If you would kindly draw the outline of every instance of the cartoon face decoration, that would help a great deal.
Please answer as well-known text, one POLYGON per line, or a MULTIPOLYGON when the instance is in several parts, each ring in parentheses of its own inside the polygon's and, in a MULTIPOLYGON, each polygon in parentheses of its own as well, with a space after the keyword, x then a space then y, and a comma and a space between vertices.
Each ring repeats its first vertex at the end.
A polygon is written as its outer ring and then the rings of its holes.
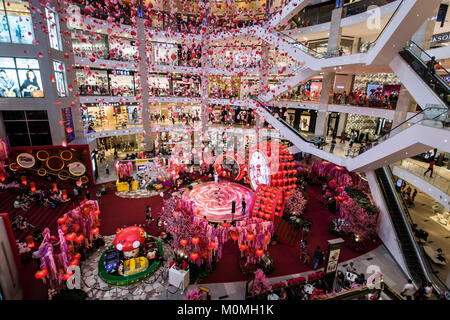
POLYGON ((270 170, 269 165, 265 156, 259 151, 256 151, 251 154, 249 161, 249 173, 251 186, 255 191, 259 185, 261 184, 266 185, 270 185, 270 170))

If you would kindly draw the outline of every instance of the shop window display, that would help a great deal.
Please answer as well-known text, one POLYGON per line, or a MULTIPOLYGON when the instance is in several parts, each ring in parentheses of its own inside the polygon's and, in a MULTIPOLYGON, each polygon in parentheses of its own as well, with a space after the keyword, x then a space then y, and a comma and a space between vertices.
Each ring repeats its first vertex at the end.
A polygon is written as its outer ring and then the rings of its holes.
POLYGON ((34 36, 32 20, 28 5, 28 1, 16 0, 0 0, 0 42, 7 43, 28 44, 32 44, 34 40, 34 36))
POLYGON ((109 78, 109 83, 112 95, 115 96, 135 96, 135 82, 134 73, 127 70, 109 70, 108 74, 109 78))
POLYGON ((45 8, 47 24, 47 26, 49 37, 50 47, 53 49, 57 50, 62 51, 62 44, 60 34, 60 30, 58 14, 57 15, 56 11, 50 8, 45 8))
POLYGON ((82 116, 83 126, 88 134, 98 131, 105 131, 139 127, 142 123, 142 111, 138 104, 131 104, 121 105, 117 103, 111 103, 113 104, 101 105, 96 104, 90 105, 82 105, 82 116))
POLYGON ((53 63, 54 71, 55 75, 55 79, 57 91, 59 97, 65 97, 68 95, 67 92, 67 87, 66 82, 67 84, 66 76, 65 72, 66 72, 64 63, 54 60, 53 63))
POLYGON ((94 70, 92 69, 88 71, 84 69, 79 68, 76 70, 76 74, 79 90, 80 96, 101 95, 110 95, 110 92, 108 82, 108 75, 106 70, 94 70))
POLYGON ((17 98, 21 97, 26 98, 35 98, 44 97, 41 77, 39 69, 39 64, 37 59, 26 59, 18 58, 0 57, 0 97, 6 98, 10 98, 12 97, 17 98))
POLYGON ((75 55, 82 57, 96 57, 100 58, 105 59, 109 58, 109 52, 107 36, 103 34, 97 33, 89 33, 79 30, 75 30, 72 34, 72 45, 75 55))
POLYGON ((109 36, 109 57, 111 60, 126 61, 135 61, 138 53, 138 48, 135 42, 136 41, 125 38, 113 36, 109 36))

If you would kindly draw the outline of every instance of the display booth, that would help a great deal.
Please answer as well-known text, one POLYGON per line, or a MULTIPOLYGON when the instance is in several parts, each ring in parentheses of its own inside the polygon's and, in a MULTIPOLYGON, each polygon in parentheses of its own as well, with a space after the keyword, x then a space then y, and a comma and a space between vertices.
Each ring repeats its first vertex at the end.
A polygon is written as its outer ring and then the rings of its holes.
POLYGON ((28 177, 38 176, 43 177, 50 175, 57 178, 60 181, 80 181, 82 185, 91 186, 94 181, 92 169, 92 164, 89 152, 88 145, 76 145, 72 146, 14 147, 12 148, 4 166, 8 169, 8 173, 15 175, 19 172, 25 171, 28 177))

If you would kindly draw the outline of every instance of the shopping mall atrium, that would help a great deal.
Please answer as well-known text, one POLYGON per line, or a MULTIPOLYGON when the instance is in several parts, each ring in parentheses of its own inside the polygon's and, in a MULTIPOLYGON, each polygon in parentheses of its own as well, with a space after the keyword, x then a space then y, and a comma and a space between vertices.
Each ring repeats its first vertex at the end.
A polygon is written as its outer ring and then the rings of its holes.
POLYGON ((243 304, 263 300, 450 300, 450 116, 450 0, 0 0, 0 300, 178 300, 241 300, 243 304))

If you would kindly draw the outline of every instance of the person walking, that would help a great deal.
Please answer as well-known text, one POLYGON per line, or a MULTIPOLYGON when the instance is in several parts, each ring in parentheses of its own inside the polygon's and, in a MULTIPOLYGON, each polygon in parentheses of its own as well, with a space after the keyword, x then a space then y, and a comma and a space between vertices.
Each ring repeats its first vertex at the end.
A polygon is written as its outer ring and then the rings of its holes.
POLYGON ((404 285, 403 289, 400 294, 406 298, 408 300, 413 300, 414 292, 414 287, 413 283, 411 279, 408 279, 408 282, 404 285))
POLYGON ((313 259, 313 269, 316 270, 319 264, 323 259, 323 255, 319 245, 318 245, 315 250, 314 252, 313 259))
POLYGON ((300 260, 304 260, 305 256, 307 252, 308 244, 306 240, 302 239, 300 242, 300 260))
POLYGON ((433 171, 435 162, 434 157, 429 163, 428 169, 424 172, 424 175, 425 177, 427 173, 430 172, 430 178, 432 178, 433 171))
POLYGON ((109 169, 109 165, 107 162, 105 166, 105 171, 106 175, 110 176, 109 175, 110 173, 109 169))
POLYGON ((330 149, 330 153, 333 153, 334 151, 335 145, 336 147, 336 142, 335 137, 333 137, 331 143, 330 149))

